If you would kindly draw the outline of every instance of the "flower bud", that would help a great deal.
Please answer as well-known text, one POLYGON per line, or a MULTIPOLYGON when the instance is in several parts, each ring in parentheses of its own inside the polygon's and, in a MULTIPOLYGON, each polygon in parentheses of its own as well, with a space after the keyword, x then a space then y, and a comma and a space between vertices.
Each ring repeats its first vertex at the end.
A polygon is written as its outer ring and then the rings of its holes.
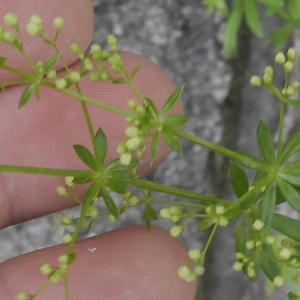
POLYGON ((57 75, 56 71, 54 70, 50 70, 49 72, 48 70, 47 77, 50 79, 55 79, 57 75))
POLYGON ((139 147, 141 141, 139 137, 135 137, 128 139, 126 142, 126 146, 128 150, 132 151, 136 151, 139 147))
POLYGON ((201 253, 199 249, 193 249, 188 252, 189 257, 193 260, 197 260, 201 258, 201 253))
POLYGON ((127 136, 131 138, 136 137, 139 135, 139 131, 138 128, 132 126, 127 128, 126 127, 125 133, 127 136))
POLYGON ((241 271, 243 267, 243 263, 239 262, 235 262, 233 265, 233 270, 239 272, 237 271, 241 271))
POLYGON ((128 201, 128 204, 133 207, 134 206, 139 203, 139 199, 135 196, 131 196, 128 201))
POLYGON ((73 43, 72 45, 71 43, 70 50, 75 54, 77 54, 81 53, 80 50, 79 46, 78 45, 78 44, 73 43))
POLYGON ((295 48, 289 48, 287 54, 288 59, 293 62, 295 61, 297 53, 296 52, 295 48))
POLYGON ((49 275, 53 270, 53 269, 49 263, 45 263, 47 264, 42 265, 40 269, 41 273, 44 275, 49 275))
POLYGON ((294 63, 291 61, 287 61, 284 65, 284 70, 288 73, 292 72, 292 71, 294 68, 294 63))
POLYGON ((172 215, 170 211, 170 209, 166 208, 162 209, 160 211, 160 216, 165 219, 169 219, 173 216, 172 215))
POLYGON ((273 284, 277 287, 280 288, 282 287, 284 283, 284 279, 280 276, 276 276, 273 280, 273 284))
POLYGON ((282 260, 287 260, 291 257, 292 253, 291 252, 288 248, 282 248, 280 252, 279 253, 279 258, 282 260))
POLYGON ((67 264, 69 260, 69 256, 65 254, 63 255, 62 255, 58 258, 58 262, 62 265, 67 264))
POLYGON ((264 224, 261 220, 257 219, 253 224, 253 226, 252 224, 254 230, 259 231, 264 227, 264 224))
POLYGON ((179 225, 175 226, 173 226, 170 231, 170 235, 173 237, 178 237, 181 233, 183 230, 183 226, 179 225))
POLYGON ((283 52, 279 52, 275 57, 275 62, 281 65, 284 65, 286 61, 286 58, 283 52))
POLYGON ((71 242, 72 238, 73 237, 69 234, 67 234, 63 236, 62 239, 63 244, 69 244, 71 242))
POLYGON ((189 275, 190 275, 191 272, 189 268, 187 267, 189 266, 183 266, 181 267, 177 270, 178 276, 183 279, 184 279, 189 275))
POLYGON ((4 17, 4 21, 6 25, 11 27, 13 28, 17 28, 19 23, 18 22, 18 16, 15 14, 11 13, 7 13, 4 17))
POLYGON ((272 235, 268 235, 270 236, 266 236, 265 240, 268 245, 271 245, 275 243, 275 237, 272 235))
POLYGON ((123 153, 122 155, 121 153, 120 159, 120 163, 121 165, 128 166, 130 164, 132 157, 133 156, 129 153, 123 153))
POLYGON ((63 197, 68 198, 68 194, 66 190, 63 186, 59 186, 56 191, 57 191, 57 193, 58 195, 63 197))
POLYGON ((250 80, 250 84, 253 86, 257 86, 257 87, 262 85, 262 81, 260 77, 258 76, 252 76, 250 80))
POLYGON ((81 77, 80 73, 78 72, 72 71, 74 72, 70 72, 69 77, 70 81, 74 83, 76 83, 80 81, 81 77))
POLYGON ((215 211, 217 215, 223 215, 225 212, 225 207, 221 205, 217 205, 215 208, 215 211))
POLYGON ((67 83, 65 78, 61 78, 57 80, 56 79, 55 85, 56 83, 56 87, 58 90, 63 89, 67 86, 67 83))
POLYGON ((56 30, 61 30, 64 26, 65 24, 63 18, 59 17, 56 17, 53 22, 53 24, 56 30))

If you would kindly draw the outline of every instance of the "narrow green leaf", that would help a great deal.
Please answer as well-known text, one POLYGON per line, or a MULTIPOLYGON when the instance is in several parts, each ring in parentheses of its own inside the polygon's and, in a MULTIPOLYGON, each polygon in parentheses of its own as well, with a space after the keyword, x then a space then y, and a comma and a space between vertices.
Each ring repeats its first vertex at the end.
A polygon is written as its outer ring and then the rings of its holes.
MULTIPOLYGON (((280 159, 280 164, 282 164, 285 162, 295 154, 300 148, 300 130, 297 130, 291 135, 284 145, 281 152, 280 159)), ((300 109, 300 106, 299 107, 300 109)), ((299 169, 300 171, 300 168, 299 169)))
POLYGON ((176 127, 177 126, 182 126, 188 123, 190 119, 182 115, 173 115, 168 117, 167 117, 164 122, 167 125, 172 127, 172 126, 176 127))
POLYGON ((124 182, 122 183, 127 183, 132 181, 137 177, 134 174, 125 172, 113 172, 107 177, 110 179, 117 181, 124 182))
POLYGON ((300 162, 299 160, 294 162, 293 162, 287 165, 282 169, 282 173, 284 174, 295 175, 300 175, 300 162))
POLYGON ((178 137, 169 131, 168 130, 164 130, 164 127, 161 133, 164 139, 167 144, 171 149, 175 151, 181 155, 182 153, 182 149, 180 141, 178 137))
POLYGON ((290 184, 286 181, 282 179, 280 179, 278 183, 280 190, 282 194, 291 207, 293 207, 296 211, 300 212, 300 193, 290 184))
POLYGON ((300 300, 300 296, 291 292, 289 292, 287 296, 288 296, 288 300, 300 300))
POLYGON ((40 100, 40 85, 41 84, 37 83, 35 85, 35 93, 37 100, 40 100))
POLYGON ((68 265, 70 265, 75 261, 76 257, 76 252, 73 252, 69 254, 68 257, 68 265))
POLYGON ((83 207, 90 207, 91 204, 94 198, 98 196, 102 183, 101 179, 96 181, 94 181, 88 189, 85 195, 84 200, 83 207))
POLYGON ((248 178, 244 170, 236 164, 232 162, 231 162, 229 166, 229 173, 233 190, 237 198, 239 198, 245 194, 248 191, 249 187, 248 178))
POLYGON ((279 186, 277 186, 276 189, 276 206, 277 206, 285 202, 286 202, 286 200, 282 194, 279 188, 279 186))
POLYGON ((148 106, 149 106, 151 113, 154 113, 155 116, 158 116, 158 113, 155 105, 153 101, 149 98, 145 98, 146 101, 148 106))
POLYGON ((111 190, 119 194, 125 194, 127 192, 125 184, 123 182, 112 180, 114 179, 106 179, 105 181, 105 185, 111 190))
POLYGON ((263 33, 261 24, 257 7, 254 0, 246 0, 245 2, 244 11, 245 19, 247 24, 249 28, 256 36, 261 37, 262 37, 263 33))
POLYGON ((288 3, 289 13, 293 19, 294 22, 299 24, 300 16, 300 2, 297 0, 288 0, 288 3))
POLYGON ((275 165, 276 163, 276 155, 274 149, 273 141, 272 139, 272 135, 269 129, 265 123, 261 120, 260 120, 258 125, 257 132, 257 139, 260 150, 262 155, 264 159, 268 164, 275 165))
POLYGON ((121 164, 119 159, 114 160, 112 161, 106 166, 105 171, 106 172, 120 171, 125 170, 129 170, 139 165, 140 161, 138 159, 134 158, 132 158, 130 164, 127 166, 125 166, 121 164))
POLYGON ((263 247, 264 253, 265 251, 268 255, 268 257, 274 257, 274 260, 272 260, 266 257, 263 253, 262 251, 261 255, 261 265, 264 272, 268 278, 272 281, 276 276, 280 275, 280 268, 276 261, 276 258, 273 250, 271 246, 267 245, 264 245, 263 247))
POLYGON ((198 231, 201 231, 206 230, 211 227, 214 223, 213 218, 203 218, 197 228, 198 231))
POLYGON ((151 161, 151 165, 152 165, 155 159, 158 152, 159 144, 159 132, 156 130, 155 130, 152 136, 151 147, 151 157, 152 157, 151 161))
POLYGON ((293 185, 298 186, 300 186, 300 175, 296 175, 284 174, 280 174, 280 178, 281 178, 293 185))
POLYGON ((103 169, 107 152, 107 139, 102 129, 100 128, 99 128, 95 136, 95 159, 99 169, 103 169))
POLYGON ((0 57, 0 69, 2 65, 6 62, 7 58, 3 57, 0 57))
POLYGON ((44 66, 45 73, 49 73, 47 72, 49 71, 55 66, 58 61, 60 57, 60 54, 58 54, 56 55, 47 61, 44 65, 44 66))
POLYGON ((89 178, 79 177, 75 177, 72 181, 72 183, 77 184, 83 184, 88 183, 94 180, 94 178, 89 178))
POLYGON ((158 220, 158 217, 156 213, 149 203, 148 202, 145 206, 145 210, 143 215, 142 218, 143 219, 144 219, 148 230, 152 229, 151 228, 151 220, 158 220))
POLYGON ((81 145, 73 145, 73 147, 79 158, 88 166, 92 169, 96 171, 97 171, 97 165, 95 160, 92 154, 88 149, 81 145))
POLYGON ((242 16, 243 12, 242 7, 242 2, 239 0, 235 0, 233 4, 232 12, 231 13, 228 20, 225 31, 224 44, 224 50, 228 57, 232 57, 236 54, 237 46, 237 40, 238 30, 242 21, 242 16))
POLYGON ((113 79, 112 82, 113 83, 118 84, 122 84, 127 83, 125 82, 127 81, 122 78, 115 78, 117 79, 113 79))
POLYGON ((300 242, 300 221, 278 214, 274 214, 272 222, 272 228, 277 231, 294 240, 298 242, 300 242))
POLYGON ((283 48, 291 34, 294 28, 292 24, 289 23, 281 27, 270 35, 267 40, 267 44, 275 43, 275 50, 278 51, 283 48))
POLYGON ((109 194, 105 188, 103 188, 102 191, 102 195, 107 208, 114 217, 115 217, 117 221, 119 217, 119 210, 110 194, 109 194))
POLYGON ((287 98, 286 103, 287 103, 297 109, 300 110, 300 102, 298 100, 288 99, 287 98))
POLYGON ((167 113, 177 104, 181 97, 182 91, 183 93, 184 86, 185 85, 183 85, 174 92, 168 99, 164 105, 162 109, 162 115, 165 115, 167 113))
POLYGON ((265 192, 263 193, 260 204, 260 218, 263 222, 265 224, 264 231, 267 235, 270 233, 273 215, 275 210, 276 200, 276 193, 275 186, 274 182, 269 184, 265 192))
POLYGON ((135 69, 134 70, 132 73, 130 77, 131 81, 133 80, 136 75, 137 75, 141 68, 142 67, 138 67, 135 69))
POLYGON ((242 219, 240 219, 237 223, 235 227, 234 235, 235 237, 235 245, 236 253, 244 253, 244 220, 242 219))
POLYGON ((26 105, 31 98, 35 90, 35 84, 32 84, 28 86, 24 91, 21 96, 20 102, 19 102, 18 106, 18 110, 22 108, 25 104, 26 105))

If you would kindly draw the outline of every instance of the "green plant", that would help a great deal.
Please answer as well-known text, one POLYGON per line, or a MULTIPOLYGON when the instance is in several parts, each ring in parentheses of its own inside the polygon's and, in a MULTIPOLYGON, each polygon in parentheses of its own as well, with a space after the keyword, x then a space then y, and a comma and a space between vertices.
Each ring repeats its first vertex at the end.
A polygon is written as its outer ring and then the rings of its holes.
MULTIPOLYGON (((65 291, 65 298, 69 299, 67 275, 69 268, 77 257, 73 249, 79 233, 91 229, 95 220, 100 217, 107 216, 112 220, 116 220, 133 206, 144 206, 143 218, 149 230, 153 221, 159 218, 152 205, 161 205, 165 207, 160 211, 160 217, 175 223, 169 233, 174 237, 178 237, 192 218, 201 220, 197 230, 211 229, 209 238, 203 250, 193 249, 189 251, 190 264, 180 267, 177 274, 184 280, 190 282, 203 273, 206 253, 218 228, 237 220, 235 232, 237 261, 232 268, 237 271, 243 271, 251 282, 256 282, 259 271, 263 271, 275 287, 282 287, 284 283, 283 273, 286 268, 293 269, 295 277, 293 283, 300 280, 300 221, 275 213, 276 206, 286 202, 296 211, 300 213, 300 180, 300 160, 290 161, 300 148, 300 130, 295 131, 285 142, 283 139, 285 107, 289 105, 300 110, 300 104, 292 98, 300 86, 300 81, 290 82, 290 75, 293 70, 296 57, 296 50, 291 48, 286 55, 280 51, 274 59, 282 67, 285 74, 285 83, 283 89, 273 85, 274 72, 271 66, 267 67, 262 77, 252 76, 251 85, 265 87, 280 103, 280 112, 277 147, 274 146, 270 130, 264 122, 260 121, 257 128, 257 139, 262 159, 249 154, 230 150, 182 131, 180 127, 190 121, 183 115, 172 115, 172 110, 180 99, 184 87, 177 89, 167 100, 159 112, 151 99, 144 97, 134 84, 134 80, 138 75, 140 67, 128 74, 123 65, 121 53, 114 36, 109 36, 108 41, 111 51, 104 50, 98 45, 92 45, 90 52, 85 56, 76 44, 71 45, 71 50, 81 62, 80 71, 74 71, 69 68, 56 45, 64 25, 63 19, 57 17, 53 23, 56 30, 55 39, 50 39, 44 31, 42 20, 37 16, 33 16, 27 26, 28 34, 43 40, 48 46, 54 48, 55 54, 49 61, 34 63, 24 50, 17 16, 13 14, 6 14, 3 20, 11 30, 0 29, 0 42, 8 44, 24 56, 31 68, 31 72, 22 71, 7 65, 5 57, 0 57, 0 69, 19 75, 19 81, 0 84, 2 91, 11 86, 23 84, 27 85, 20 99, 18 109, 28 105, 34 95, 41 102, 40 87, 45 86, 58 92, 73 97, 75 101, 80 101, 92 144, 92 151, 80 144, 72 145, 79 159, 88 167, 88 171, 8 165, 0 164, 0 172, 7 172, 53 176, 61 176, 66 178, 66 187, 59 186, 56 191, 61 197, 76 201, 81 207, 80 218, 74 218, 70 215, 60 216, 56 218, 61 228, 62 242, 67 245, 66 252, 58 258, 59 265, 55 266, 46 262, 41 268, 41 273, 46 277, 45 282, 35 293, 28 295, 22 293, 17 296, 19 300, 35 299, 50 285, 63 280, 65 291), (182 155, 180 139, 184 139, 230 159, 229 172, 236 200, 222 199, 142 180, 138 176, 136 172, 141 157, 146 148, 147 139, 151 141, 151 154, 153 163, 158 153, 160 137, 175 151, 182 155), (106 160, 108 146, 105 132, 100 128, 94 129, 87 104, 125 117, 129 127, 125 129, 126 139, 117 146, 118 159, 111 161, 106 160), (128 112, 95 100, 84 95, 81 90, 81 79, 87 76, 96 84, 106 81, 129 86, 137 97, 128 100, 128 112), (153 192, 174 195, 187 199, 189 202, 180 203, 154 199, 153 192), (77 196, 76 189, 81 184, 88 184, 89 187, 82 200, 77 196), (55 67, 59 62, 63 65, 66 73, 61 78, 56 75, 55 67), (255 171, 255 180, 250 184, 244 168, 255 171), (142 192, 143 199, 138 199, 130 190, 133 186, 142 192), (102 200, 107 207, 106 211, 98 211, 95 203, 102 200), (116 204, 111 193, 119 194, 121 205, 116 204), (276 242, 276 231, 286 237, 276 242)), ((300 299, 300 295, 289 292, 289 299, 300 299)))
POLYGON ((276 15, 284 20, 285 24, 274 31, 267 39, 267 43, 274 43, 277 50, 279 50, 284 46, 294 30, 297 30, 299 37, 300 19, 300 2, 297 0, 233 0, 230 9, 224 0, 203 0, 203 4, 206 5, 209 13, 217 11, 220 17, 227 20, 224 42, 224 49, 227 55, 230 57, 234 56, 237 48, 238 34, 238 30, 244 20, 248 27, 255 36, 259 37, 263 37, 263 31, 259 13, 258 6, 261 5, 264 7, 265 13, 268 17, 276 15))

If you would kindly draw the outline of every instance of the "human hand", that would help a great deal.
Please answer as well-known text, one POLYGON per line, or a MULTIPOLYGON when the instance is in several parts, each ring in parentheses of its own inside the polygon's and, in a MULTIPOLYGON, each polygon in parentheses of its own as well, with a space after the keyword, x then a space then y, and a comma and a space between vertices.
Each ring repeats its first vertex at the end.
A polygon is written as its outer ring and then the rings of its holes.
MULTIPOLYGON (((143 225, 118 230, 79 242, 74 248, 77 257, 68 274, 70 293, 70 299, 180 299, 195 299, 196 282, 187 283, 178 278, 177 269, 188 262, 187 253, 183 246, 166 232, 154 226, 150 233, 143 225), (90 248, 98 248, 93 254, 86 249, 90 248)), ((16 86, 6 89, 5 94, 0 96, 0 154, 1 163, 71 169, 84 168, 70 145, 78 143, 89 146, 89 136, 79 103, 65 96, 47 88, 41 90, 41 103, 33 99, 29 105, 18 111, 16 109, 25 86, 16 86)), ((0 228, 2 228, 64 209, 70 206, 70 202, 62 200, 56 193, 56 187, 62 184, 62 178, 1 173, 0 178, 0 228)), ((90 1, 74 0, 57 1, 29 0, 25 2, 7 1, 0 6, 1 18, 8 12, 16 13, 19 17, 23 30, 32 14, 38 14, 43 20, 46 33, 54 32, 52 22, 55 17, 60 16, 64 18, 66 25, 58 42, 59 48, 73 70, 77 67, 76 58, 69 50, 70 44, 76 42, 84 51, 91 41, 93 30, 93 10, 90 1)), ((55 264, 59 256, 64 253, 65 245, 30 253, 0 264, 0 299, 14 300, 19 292, 32 293, 46 280, 38 269, 45 263, 55 264)), ((166 75, 155 65, 142 57, 124 52, 123 59, 126 69, 132 70, 139 66, 143 67, 134 83, 142 92, 155 101, 157 107, 161 108, 164 102, 176 88, 166 75)), ((81 83, 83 93, 94 99, 99 99, 126 109, 127 102, 132 96, 131 91, 126 87, 105 82, 100 85, 91 83, 88 79, 83 79, 81 83)), ((95 128, 102 127, 108 138, 109 149, 108 159, 111 160, 117 157, 114 150, 120 141, 124 139, 125 121, 110 113, 89 109, 95 128)), ((46 61, 54 54, 43 44, 25 34, 26 51, 34 61, 46 61)), ((0 45, 0 56, 8 57, 8 64, 24 70, 30 70, 25 61, 9 46, 0 45)), ((41 294, 40 299, 64 299, 64 285, 59 283, 48 288, 41 294)), ((146 153, 138 174, 142 175, 150 171, 150 154, 146 153)), ((155 167, 168 153, 168 148, 164 145, 160 150, 155 167)), ((17 79, 0 72, 0 82, 17 79)), ((176 107, 177 112, 181 111, 181 107, 176 107)))

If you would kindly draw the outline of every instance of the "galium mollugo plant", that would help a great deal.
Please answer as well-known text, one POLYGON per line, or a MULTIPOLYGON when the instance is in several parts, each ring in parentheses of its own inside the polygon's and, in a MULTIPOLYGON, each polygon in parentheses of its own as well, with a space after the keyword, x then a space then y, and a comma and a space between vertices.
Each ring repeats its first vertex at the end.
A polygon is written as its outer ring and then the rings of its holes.
MULTIPOLYGON (((252 76, 251 81, 252 86, 265 88, 280 104, 280 113, 278 131, 278 143, 274 145, 271 131, 262 119, 257 126, 257 141, 262 157, 256 157, 250 154, 230 150, 183 131, 181 127, 189 121, 187 117, 180 115, 172 115, 172 110, 181 98, 183 87, 178 88, 165 102, 163 108, 159 111, 152 100, 144 96, 134 84, 135 77, 139 75, 139 67, 131 73, 126 72, 122 59, 121 51, 114 36, 108 36, 107 41, 111 51, 103 49, 100 45, 92 45, 89 52, 85 55, 77 44, 71 44, 70 51, 76 55, 81 63, 79 71, 71 71, 56 44, 65 21, 59 17, 54 19, 53 24, 56 31, 54 39, 49 38, 43 27, 43 22, 39 16, 33 15, 26 27, 28 34, 42 40, 56 52, 49 61, 34 63, 24 49, 17 16, 11 12, 3 17, 8 30, 0 28, 0 42, 8 44, 22 55, 31 67, 31 72, 24 72, 8 65, 5 57, 0 57, 0 68, 21 77, 17 82, 0 83, 3 94, 7 87, 22 84, 26 85, 16 109, 22 109, 25 105, 29 105, 34 95, 41 102, 40 87, 45 86, 58 92, 73 97, 75 101, 80 101, 92 144, 92 150, 80 144, 73 145, 74 150, 81 161, 88 167, 88 171, 0 164, 0 172, 34 174, 65 177, 65 186, 57 186, 57 192, 65 202, 71 200, 81 206, 81 215, 75 219, 71 213, 54 217, 60 228, 58 234, 67 248, 58 259, 58 265, 52 265, 46 262, 40 268, 41 276, 45 276, 45 283, 36 291, 29 295, 22 293, 18 294, 18 300, 37 299, 49 285, 64 281, 66 299, 69 299, 67 278, 69 268, 76 259, 74 244, 80 232, 90 230, 97 219, 104 216, 109 216, 109 220, 114 221, 133 207, 141 206, 145 209, 142 218, 150 231, 152 222, 160 217, 174 223, 169 233, 174 237, 179 237, 191 219, 199 219, 198 231, 210 229, 210 234, 204 249, 193 249, 189 251, 190 263, 178 269, 178 276, 189 283, 203 274, 206 254, 218 228, 227 226, 229 222, 235 221, 236 261, 233 266, 234 270, 245 274, 251 282, 256 282, 259 272, 264 272, 269 281, 278 289, 287 282, 283 270, 288 268, 293 274, 293 282, 300 282, 300 221, 276 212, 276 207, 285 202, 300 213, 300 161, 294 158, 300 147, 300 130, 296 130, 287 140, 283 140, 284 122, 284 114, 287 104, 300 110, 300 103, 292 98, 299 89, 300 85, 298 81, 290 82, 290 75, 293 70, 297 52, 292 48, 285 54, 281 52, 276 55, 275 62, 282 66, 285 77, 284 87, 279 88, 273 85, 274 71, 269 65, 262 76, 252 76), (160 136, 174 152, 182 153, 180 139, 184 139, 208 149, 231 160, 229 167, 229 174, 236 200, 223 199, 143 180, 137 176, 136 170, 146 146, 146 142, 150 141, 152 164, 155 159, 159 148, 160 136), (107 159, 107 141, 105 133, 101 128, 94 128, 89 113, 88 106, 109 111, 123 116, 129 126, 125 129, 125 138, 116 148, 119 158, 111 161, 107 159), (129 86, 135 95, 135 99, 128 99, 128 110, 126 111, 88 97, 83 94, 81 88, 81 79, 87 76, 95 85, 106 81, 129 86), (154 192, 178 196, 188 201, 182 202, 160 201, 153 197, 154 192), (90 184, 83 198, 78 197, 76 189, 81 184, 90 184), (59 63, 64 66, 65 75, 58 76, 54 67, 59 63), (251 183, 244 169, 248 169, 255 173, 255 178, 251 183), (104 202, 107 209, 100 212, 95 203, 100 201, 104 202), (142 197, 138 198, 131 191, 132 187, 141 190, 142 197), (112 195, 112 191, 119 196, 120 204, 116 204, 112 195), (153 205, 161 205, 160 215, 154 210, 153 205)), ((290 300, 300 299, 294 290, 287 295, 290 300)))

